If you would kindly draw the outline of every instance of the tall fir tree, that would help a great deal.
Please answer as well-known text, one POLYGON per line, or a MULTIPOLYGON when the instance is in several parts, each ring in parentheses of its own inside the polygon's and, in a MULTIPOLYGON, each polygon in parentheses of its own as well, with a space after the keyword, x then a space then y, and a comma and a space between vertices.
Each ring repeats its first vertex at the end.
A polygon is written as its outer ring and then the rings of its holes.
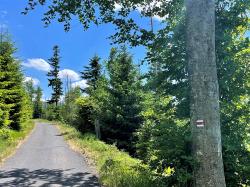
POLYGON ((8 39, 4 39, 5 37, 1 35, 0 50, 0 108, 1 122, 0 126, 5 125, 5 126, 10 125, 11 128, 18 130, 21 128, 22 116, 23 102, 22 102, 24 94, 24 90, 22 81, 23 77, 22 73, 20 69, 20 63, 15 59, 13 55, 15 52, 15 48, 12 43, 8 39))
MULTIPOLYGON (((83 72, 79 72, 81 73, 81 78, 87 81, 87 84, 89 86, 81 90, 83 91, 83 92, 89 95, 89 99, 92 100, 94 99, 96 90, 98 86, 98 81, 101 77, 101 70, 100 59, 96 54, 94 57, 90 59, 89 66, 85 66, 84 68, 85 68, 83 72)), ((93 131, 95 125, 95 131, 98 139, 99 137, 100 139, 100 133, 99 118, 96 112, 97 112, 93 106, 89 106, 87 105, 83 107, 81 107, 81 111, 86 117, 87 115, 87 120, 84 120, 83 129, 91 131, 93 131)))
POLYGON ((47 102, 50 104, 55 104, 56 108, 57 108, 60 98, 61 97, 63 93, 62 84, 63 84, 60 78, 59 77, 59 68, 60 68, 59 64, 60 60, 59 51, 59 46, 55 45, 53 48, 53 57, 49 59, 49 64, 51 65, 52 69, 48 72, 47 76, 49 77, 48 80, 48 85, 50 88, 51 86, 53 91, 52 94, 51 99, 47 102))
POLYGON ((140 105, 141 98, 140 95, 140 86, 141 86, 138 73, 133 63, 132 58, 128 53, 124 47, 122 50, 112 49, 111 51, 110 58, 107 65, 109 79, 109 83, 106 89, 108 90, 109 100, 108 106, 104 120, 102 123, 102 135, 105 140, 111 143, 117 143, 117 146, 122 149, 125 149, 131 153, 134 153, 134 149, 133 144, 135 140, 133 134, 140 125, 142 121, 140 115, 141 110, 140 105))
POLYGON ((97 80, 100 78, 101 74, 101 70, 100 59, 96 54, 94 57, 90 59, 90 61, 89 66, 85 66, 84 68, 85 68, 83 72, 79 72, 81 73, 81 78, 87 81, 88 88, 83 89, 83 93, 84 92, 88 94, 90 94, 91 90, 95 90, 97 87, 97 80))

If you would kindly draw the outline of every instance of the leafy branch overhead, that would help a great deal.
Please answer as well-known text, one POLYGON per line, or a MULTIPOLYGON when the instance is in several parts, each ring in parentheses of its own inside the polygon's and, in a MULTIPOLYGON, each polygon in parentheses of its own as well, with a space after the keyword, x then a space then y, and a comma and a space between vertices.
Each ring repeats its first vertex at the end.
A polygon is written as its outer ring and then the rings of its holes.
POLYGON ((141 44, 145 45, 154 38, 154 34, 151 29, 147 29, 140 27, 132 17, 131 14, 136 11, 139 12, 143 16, 150 18, 154 16, 158 16, 162 18, 168 17, 168 22, 175 16, 179 13, 183 3, 181 0, 169 1, 144 1, 139 0, 135 1, 118 1, 98 0, 94 1, 90 0, 56 0, 51 2, 44 0, 29 0, 28 6, 25 9, 23 13, 26 14, 31 10, 35 8, 39 5, 47 5, 48 9, 44 14, 44 16, 42 20, 47 27, 55 19, 59 22, 63 23, 65 31, 69 31, 71 26, 71 20, 77 17, 82 25, 84 30, 86 30, 93 24, 97 25, 105 23, 111 23, 116 26, 116 33, 111 37, 114 42, 123 43, 127 41, 133 46, 141 44), (171 18, 167 16, 171 14, 171 18))
MULTIPOLYGON (((184 0, 130 0, 120 0, 116 1, 102 0, 56 0, 52 1, 40 0, 29 0, 28 5, 23 12, 23 14, 27 14, 31 10, 35 9, 38 5, 46 5, 47 9, 42 20, 47 27, 55 19, 59 22, 64 24, 65 31, 69 31, 71 27, 71 23, 72 19, 77 18, 82 25, 84 30, 86 30, 93 24, 97 25, 105 23, 111 23, 116 26, 116 32, 110 38, 116 43, 122 43, 129 42, 132 46, 141 45, 149 45, 153 39, 154 41, 155 34, 151 28, 146 29, 133 19, 132 12, 139 12, 141 16, 149 18, 156 16, 160 18, 165 22, 170 24, 166 24, 166 28, 172 27, 170 25, 177 25, 176 21, 185 14, 184 4, 184 0)), ((234 10, 231 12, 226 14, 231 19, 236 19, 243 24, 247 23, 243 20, 248 19, 247 12, 249 9, 250 0, 246 0, 245 2, 241 1, 228 2, 223 0, 218 0, 216 3, 216 9, 218 13, 218 19, 221 12, 227 8, 234 10)), ((227 22, 230 25, 234 22, 227 22)))

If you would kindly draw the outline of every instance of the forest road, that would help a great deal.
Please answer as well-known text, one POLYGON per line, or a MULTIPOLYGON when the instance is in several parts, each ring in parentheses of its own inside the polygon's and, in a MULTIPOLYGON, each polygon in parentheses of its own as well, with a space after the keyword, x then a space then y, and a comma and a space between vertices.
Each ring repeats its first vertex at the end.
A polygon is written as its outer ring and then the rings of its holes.
POLYGON ((93 173, 80 153, 73 151, 64 140, 62 135, 55 126, 44 123, 37 123, 34 130, 27 140, 18 148, 15 154, 7 159, 0 168, 0 187, 50 187, 59 187, 63 186, 68 187, 99 187, 97 176, 96 178, 93 173))

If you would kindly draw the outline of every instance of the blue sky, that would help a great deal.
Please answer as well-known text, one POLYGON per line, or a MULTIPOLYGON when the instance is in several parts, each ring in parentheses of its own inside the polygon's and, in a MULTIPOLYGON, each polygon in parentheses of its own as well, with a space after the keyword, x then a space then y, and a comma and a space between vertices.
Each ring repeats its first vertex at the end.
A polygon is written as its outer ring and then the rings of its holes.
MULTIPOLYGON (((16 56, 23 61, 23 69, 26 77, 32 77, 35 81, 35 83, 40 85, 44 91, 44 97, 49 99, 51 90, 47 85, 47 79, 46 74, 48 70, 46 63, 47 59, 52 56, 52 47, 55 45, 59 45, 62 59, 61 60, 61 76, 68 74, 76 84, 79 84, 79 71, 82 71, 83 67, 87 65, 90 58, 96 54, 100 56, 102 60, 107 59, 111 47, 108 37, 115 33, 114 26, 110 25, 110 24, 91 27, 88 31, 84 31, 81 26, 81 24, 75 21, 72 25, 70 32, 66 33, 63 29, 63 25, 58 23, 55 21, 47 28, 45 28, 41 20, 45 7, 39 7, 25 16, 21 14, 26 5, 27 1, 23 0, 0 0, 0 25, 1 29, 8 30, 17 48, 16 56)), ((144 57, 146 50, 142 47, 138 47, 130 49, 130 50, 134 57, 134 62, 138 64, 144 57)), ((140 17, 139 13, 134 13, 134 18, 138 20, 145 27, 150 27, 150 20, 140 17)), ((154 18, 154 22, 159 25, 160 21, 154 18)))

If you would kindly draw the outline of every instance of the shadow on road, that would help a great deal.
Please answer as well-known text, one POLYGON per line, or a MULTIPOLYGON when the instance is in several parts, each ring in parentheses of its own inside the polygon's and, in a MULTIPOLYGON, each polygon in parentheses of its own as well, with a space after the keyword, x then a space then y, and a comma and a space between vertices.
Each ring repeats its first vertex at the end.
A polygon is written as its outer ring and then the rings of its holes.
POLYGON ((63 132, 65 133, 56 134, 56 136, 64 136, 68 134, 68 132, 63 132))
POLYGON ((0 187, 22 187, 37 186, 44 187, 57 186, 76 187, 80 186, 85 187, 98 187, 98 179, 94 176, 91 174, 87 172, 78 172, 74 173, 72 170, 74 169, 63 170, 59 169, 48 170, 50 169, 40 169, 31 171, 27 169, 12 169, 14 170, 6 171, 0 170, 0 187))

